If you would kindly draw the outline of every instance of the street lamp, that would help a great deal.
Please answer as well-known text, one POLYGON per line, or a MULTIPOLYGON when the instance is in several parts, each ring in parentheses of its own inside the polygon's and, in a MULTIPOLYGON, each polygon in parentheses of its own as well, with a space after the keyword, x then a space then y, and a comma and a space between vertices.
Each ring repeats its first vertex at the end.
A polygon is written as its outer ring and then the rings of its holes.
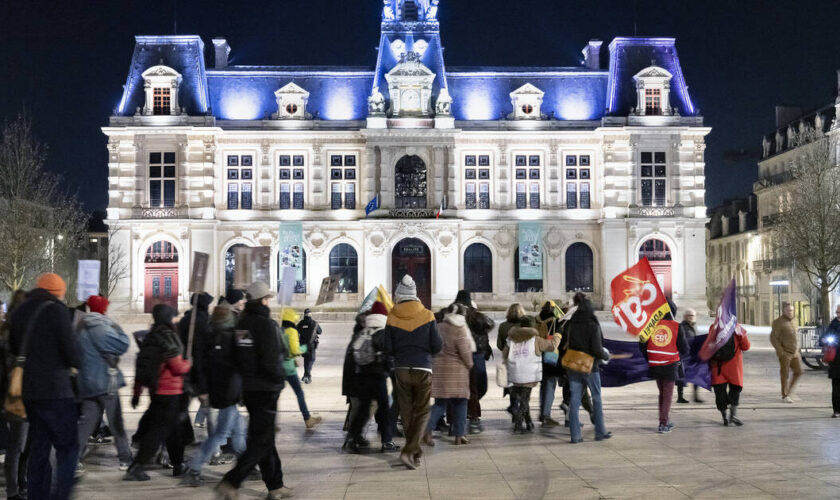
POLYGON ((782 287, 790 286, 788 285, 790 284, 789 280, 777 280, 773 281, 770 281, 770 285, 776 289, 778 307, 778 311, 779 311, 778 315, 781 316, 782 312, 781 303, 781 293, 782 287))

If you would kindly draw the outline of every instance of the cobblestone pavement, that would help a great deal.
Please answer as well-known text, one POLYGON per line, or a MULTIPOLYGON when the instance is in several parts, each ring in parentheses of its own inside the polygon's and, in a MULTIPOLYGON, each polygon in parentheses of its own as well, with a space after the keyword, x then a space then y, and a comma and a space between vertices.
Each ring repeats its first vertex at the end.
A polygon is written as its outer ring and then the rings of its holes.
MULTIPOLYGON (((314 432, 306 432, 292 392, 286 389, 281 396, 281 430, 277 439, 287 484, 295 488, 296 498, 328 499, 341 498, 686 498, 840 498, 840 419, 830 419, 830 383, 824 372, 806 371, 793 405, 780 402, 777 362, 765 335, 752 335, 753 349, 745 355, 745 384, 739 415, 746 424, 741 428, 721 426, 712 395, 704 392, 705 404, 674 405, 672 419, 677 426, 671 434, 657 435, 656 386, 651 382, 604 390, 606 423, 615 436, 609 441, 594 442, 592 425, 584 426, 584 443, 571 445, 565 428, 539 429, 532 435, 513 435, 501 391, 493 385, 483 400, 485 433, 471 437, 470 445, 456 447, 444 436, 437 438, 438 446, 426 449, 421 468, 412 472, 399 465, 397 454, 348 455, 341 453, 342 429, 346 408, 340 393, 341 366, 351 327, 349 323, 326 323, 312 383, 304 386, 310 410, 323 416, 326 422, 314 432)), ((77 499, 213 499, 212 487, 230 466, 206 467, 206 487, 186 488, 160 468, 149 472, 153 480, 141 484, 122 482, 112 445, 99 445, 86 462, 88 471, 75 489, 77 499)), ((248 481, 241 491, 241 498, 264 498, 266 491, 261 481, 248 481)), ((128 428, 133 431, 141 413, 128 406, 129 392, 124 389, 123 400, 128 428)), ((133 353, 123 359, 126 375, 133 375, 133 353)), ((367 431, 374 445, 379 442, 373 425, 367 431)), ((198 438, 203 439, 204 430, 197 429, 198 438)), ((495 371, 489 363, 491 382, 495 371)), ((555 407, 555 417, 563 416, 555 407)))

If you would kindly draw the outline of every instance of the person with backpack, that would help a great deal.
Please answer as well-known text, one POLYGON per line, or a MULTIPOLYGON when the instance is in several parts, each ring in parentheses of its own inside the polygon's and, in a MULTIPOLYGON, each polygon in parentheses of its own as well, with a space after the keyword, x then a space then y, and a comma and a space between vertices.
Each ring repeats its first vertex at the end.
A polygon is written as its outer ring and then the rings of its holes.
POLYGON ((344 391, 351 399, 351 409, 347 435, 342 449, 350 453, 359 453, 364 448, 369 447, 369 442, 363 437, 363 430, 369 419, 371 402, 376 400, 377 408, 375 419, 381 436, 381 452, 399 451, 400 447, 393 442, 393 425, 390 420, 387 381, 389 370, 388 363, 383 353, 386 321, 388 312, 384 304, 376 301, 364 317, 364 327, 354 332, 346 352, 342 384, 344 391))
POLYGON ((533 424, 530 413, 530 405, 531 391, 542 379, 542 353, 555 350, 558 346, 561 339, 559 334, 546 338, 541 337, 536 327, 535 319, 529 316, 522 316, 519 321, 519 325, 509 330, 507 344, 503 352, 503 359, 507 367, 510 390, 513 399, 512 410, 515 433, 533 432, 533 424))
POLYGON ((259 465, 260 473, 272 499, 293 496, 293 490, 284 485, 282 466, 276 445, 277 402, 286 380, 286 374, 283 364, 288 352, 281 327, 272 319, 269 307, 270 299, 275 296, 266 283, 254 282, 247 290, 248 301, 235 327, 235 339, 234 356, 237 370, 242 377, 242 399, 249 413, 249 422, 246 440, 246 448, 233 467, 214 488, 218 496, 226 500, 238 499, 238 488, 255 467, 259 465))
POLYGON ((286 374, 286 381, 293 390, 296 396, 297 402, 307 430, 313 430, 322 422, 322 417, 315 415, 311 415, 306 404, 305 395, 301 385, 301 381, 297 372, 296 357, 301 356, 307 351, 307 346, 301 345, 299 335, 296 329, 296 325, 299 319, 298 315, 292 308, 286 307, 282 313, 282 326, 285 336, 285 340, 288 350, 288 354, 284 362, 284 367, 286 374))
POLYGON ((737 409, 743 386, 743 352, 750 350, 750 344, 746 331, 741 324, 736 323, 735 331, 727 342, 713 354, 709 363, 711 374, 711 383, 715 394, 716 406, 722 415, 723 425, 727 426, 731 423, 737 426, 744 424, 737 416, 737 409))
POLYGON ((236 370, 234 356, 235 332, 234 315, 229 305, 223 303, 214 309, 211 319, 211 333, 204 368, 205 372, 203 376, 207 383, 209 404, 211 408, 218 410, 217 424, 191 460, 186 480, 190 486, 197 487, 202 485, 201 472, 203 466, 230 438, 234 454, 239 457, 245 450, 245 424, 237 405, 241 398, 241 377, 236 370))
POLYGON ((304 369, 304 374, 301 380, 306 384, 310 384, 312 378, 311 373, 316 357, 316 353, 319 343, 319 339, 322 332, 321 326, 311 316, 311 310, 307 307, 304 311, 304 317, 296 326, 300 339, 300 344, 306 346, 306 350, 303 355, 304 369))
MULTIPOLYGON (((687 309, 684 314, 683 319, 679 326, 679 330, 690 347, 693 340, 696 336, 696 311, 692 309, 687 309)), ((690 402, 684 396, 684 389, 686 385, 684 378, 684 370, 682 370, 682 375, 677 381, 678 398, 677 403, 685 404, 690 402)), ((698 385, 693 384, 693 400, 696 404, 705 402, 700 398, 698 385)))
POLYGON ((129 345, 129 337, 116 322, 106 316, 108 301, 104 296, 91 296, 87 301, 89 312, 81 318, 78 330, 78 340, 83 359, 77 377, 77 396, 81 400, 78 437, 79 441, 79 470, 84 471, 81 461, 85 454, 89 438, 99 425, 103 412, 107 417, 108 424, 117 450, 120 470, 126 471, 132 460, 132 455, 125 429, 118 390, 126 385, 119 364, 120 357, 127 352, 129 345))
POLYGON ((151 396, 151 402, 143 417, 147 420, 146 428, 139 438, 139 450, 123 479, 129 481, 145 481, 150 479, 143 469, 155 456, 161 443, 165 442, 169 457, 173 466, 173 476, 178 477, 183 473, 184 443, 178 416, 181 411, 184 385, 184 376, 190 371, 191 363, 183 358, 183 347, 177 334, 173 322, 176 312, 172 307, 164 304, 156 304, 152 311, 153 323, 150 331, 144 338, 137 356, 135 375, 134 395, 131 406, 136 409, 143 386, 147 388, 151 396))
POLYGON ((397 303, 390 312, 385 327, 385 353, 393 357, 394 361, 397 392, 406 442, 399 459, 408 469, 413 470, 419 466, 422 455, 420 439, 425 429, 428 417, 432 378, 432 356, 441 351, 442 343, 433 313, 424 307, 417 296, 416 284, 410 275, 405 275, 396 287, 395 296, 397 303))
POLYGON ((9 342, 10 353, 22 363, 22 401, 29 424, 28 434, 30 454, 27 469, 28 496, 32 499, 69 499, 74 485, 74 477, 78 456, 78 412, 71 377, 80 365, 80 355, 76 336, 72 329, 70 312, 63 303, 67 285, 58 274, 46 273, 37 277, 36 288, 29 293, 26 300, 14 313, 11 319, 9 342), (55 449, 55 483, 50 459, 51 449, 55 449))
POLYGON ((659 325, 650 336, 646 342, 640 342, 640 350, 648 362, 648 375, 656 381, 659 394, 658 400, 659 416, 658 433, 670 433, 674 426, 669 417, 672 402, 675 383, 678 377, 679 364, 681 356, 688 356, 690 350, 682 329, 678 328, 676 332, 663 325, 659 325))
POLYGON ((801 358, 799 350, 799 342, 797 330, 794 321, 794 307, 788 302, 784 302, 782 306, 782 315, 772 322, 770 337, 770 342, 776 352, 780 364, 781 396, 783 402, 788 403, 794 402, 791 396, 796 385, 803 372, 801 364, 801 358))

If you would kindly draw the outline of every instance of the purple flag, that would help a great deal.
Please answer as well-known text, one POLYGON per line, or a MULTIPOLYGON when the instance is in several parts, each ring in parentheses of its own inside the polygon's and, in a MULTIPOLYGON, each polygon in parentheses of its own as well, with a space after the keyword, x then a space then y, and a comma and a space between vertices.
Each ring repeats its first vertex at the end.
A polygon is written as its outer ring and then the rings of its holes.
POLYGON ((707 361, 731 338, 735 331, 737 321, 736 314, 735 279, 733 279, 730 284, 724 292, 719 305, 716 311, 716 319, 710 328, 708 336, 700 351, 700 359, 707 361))
MULTIPOLYGON (((639 342, 635 341, 623 341, 604 339, 603 344, 612 354, 630 354, 630 358, 622 359, 613 359, 607 364, 601 367, 601 379, 603 387, 618 387, 649 380, 648 370, 649 366, 640 349, 639 342)), ((711 385, 711 376, 708 362, 701 360, 698 355, 701 348, 706 339, 706 335, 700 335, 688 341, 691 349, 690 355, 681 359, 684 376, 680 379, 687 383, 693 383, 710 391, 711 385)))

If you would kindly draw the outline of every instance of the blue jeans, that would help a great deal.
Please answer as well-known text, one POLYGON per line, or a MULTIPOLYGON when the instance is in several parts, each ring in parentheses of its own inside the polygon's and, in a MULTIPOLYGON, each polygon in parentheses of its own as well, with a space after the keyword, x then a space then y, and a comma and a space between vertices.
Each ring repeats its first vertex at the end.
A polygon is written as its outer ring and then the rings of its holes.
POLYGON ((435 398, 434 404, 431 409, 431 413, 427 425, 427 432, 433 431, 439 419, 446 414, 447 405, 451 405, 453 414, 452 431, 455 436, 466 436, 466 430, 467 406, 468 399, 464 398, 435 398))
POLYGON ((214 454, 219 450, 220 446, 226 442, 228 438, 232 438, 232 445, 234 452, 237 456, 241 455, 245 450, 246 446, 245 435, 246 435, 244 422, 238 410, 236 404, 219 410, 217 423, 214 433, 208 436, 197 453, 193 458, 190 464, 190 470, 200 472, 201 468, 209 459, 214 454))
POLYGON ((289 385, 293 390, 297 398, 298 405, 303 417, 304 421, 309 420, 310 414, 307 407, 303 390, 298 376, 296 373, 293 375, 287 375, 286 379, 289 385))
POLYGON ((78 450, 77 405, 71 397, 67 399, 41 400, 27 400, 25 404, 29 423, 28 436, 30 451, 27 475, 29 498, 38 499, 69 500, 74 484, 74 475, 78 458, 78 450), (53 472, 50 462, 51 448, 55 448, 56 468, 54 492, 50 494, 53 472))
POLYGON ((555 391, 561 378, 554 376, 548 376, 543 378, 540 387, 541 415, 547 416, 551 416, 551 410, 555 397, 555 391))
POLYGON ((600 373, 598 371, 587 374, 583 374, 571 371, 568 371, 568 377, 570 385, 571 397, 569 408, 570 432, 572 440, 577 440, 581 439, 581 432, 579 416, 579 411, 584 384, 589 387, 591 397, 594 415, 593 416, 595 428, 595 437, 599 438, 603 436, 607 433, 605 426, 602 406, 600 373))

